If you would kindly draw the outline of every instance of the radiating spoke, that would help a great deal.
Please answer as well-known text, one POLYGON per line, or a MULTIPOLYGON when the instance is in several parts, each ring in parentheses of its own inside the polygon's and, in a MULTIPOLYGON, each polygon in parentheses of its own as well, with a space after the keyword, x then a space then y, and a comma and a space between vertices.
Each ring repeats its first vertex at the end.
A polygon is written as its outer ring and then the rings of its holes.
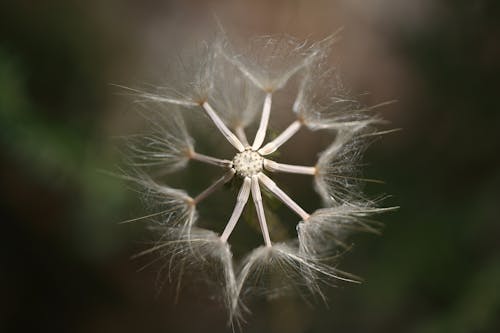
MULTIPOLYGON (((119 224, 124 224, 138 221, 146 219, 167 213, 170 210, 162 210, 164 211, 157 212, 150 214, 142 216, 135 218, 124 220, 117 223, 119 224)), ((191 198, 190 200, 192 200, 191 198)))
POLYGON ((235 129, 235 134, 236 134, 238 138, 245 147, 245 148, 250 147, 245 131, 243 127, 241 126, 237 126, 235 129))
POLYGON ((235 174, 235 173, 234 169, 230 169, 230 170, 199 194, 192 200, 193 204, 197 204, 206 198, 215 191, 221 186, 231 180, 235 174))
POLYGON ((272 93, 267 93, 264 101, 261 118, 258 130, 257 131, 252 147, 253 150, 258 150, 261 146, 265 138, 269 120, 272 101, 272 93))
POLYGON ((251 184, 252 196, 256 209, 259 222, 264 240, 266 246, 271 247, 272 245, 269 234, 265 215, 263 205, 261 193, 259 185, 259 180, 257 175, 252 176, 251 184))
POLYGON ((294 201, 282 190, 277 186, 275 182, 268 177, 262 173, 259 174, 259 179, 262 184, 277 197, 297 214, 305 221, 311 216, 304 210, 294 201))
POLYGON ((197 105, 197 103, 187 100, 172 98, 165 97, 153 94, 145 93, 144 93, 140 95, 148 100, 159 102, 163 102, 176 105, 180 105, 190 107, 197 105))
POLYGON ((278 163, 271 160, 265 159, 263 164, 265 169, 272 172, 281 172, 297 174, 311 175, 315 175, 317 171, 316 167, 304 166, 286 164, 278 163))
POLYGON ((251 187, 251 180, 249 177, 245 177, 243 184, 240 189, 235 207, 229 221, 226 226, 221 236, 220 237, 221 241, 226 242, 233 230, 242 213, 243 210, 249 198, 250 191, 251 187))
POLYGON ((233 145, 238 151, 242 152, 245 148, 244 146, 236 136, 234 133, 232 133, 222 120, 213 109, 208 102, 204 102, 202 105, 203 108, 219 130, 225 137, 229 143, 233 145))
POLYGON ((232 162, 229 160, 224 159, 220 159, 210 156, 191 151, 190 153, 189 151, 189 158, 195 160, 205 163, 222 167, 227 168, 231 167, 232 162))
POLYGON ((292 123, 280 134, 272 141, 268 143, 258 151, 262 155, 267 155, 272 153, 278 149, 282 145, 288 141, 292 137, 297 133, 302 126, 302 122, 299 120, 297 120, 292 123))

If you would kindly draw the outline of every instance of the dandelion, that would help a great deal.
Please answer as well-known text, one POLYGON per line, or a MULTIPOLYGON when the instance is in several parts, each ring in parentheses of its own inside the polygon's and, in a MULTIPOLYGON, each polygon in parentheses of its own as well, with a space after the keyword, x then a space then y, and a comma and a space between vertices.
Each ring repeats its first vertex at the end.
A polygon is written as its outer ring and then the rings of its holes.
POLYGON ((339 80, 336 72, 328 67, 327 55, 336 38, 331 37, 317 43, 302 42, 287 36, 265 36, 252 40, 246 49, 237 49, 224 38, 218 39, 212 46, 204 45, 203 50, 205 56, 191 66, 183 66, 186 78, 167 88, 161 88, 154 92, 138 92, 141 102, 156 111, 147 113, 154 134, 141 138, 133 137, 129 142, 131 165, 144 171, 126 178, 141 188, 148 202, 154 202, 152 215, 155 222, 153 229, 160 236, 154 246, 138 256, 156 252, 167 259, 165 267, 169 273, 203 268, 216 274, 209 274, 220 288, 222 299, 228 310, 231 323, 238 318, 246 308, 243 299, 256 294, 276 294, 291 289, 303 290, 322 296, 321 283, 328 280, 359 281, 353 276, 339 270, 327 261, 338 248, 347 248, 346 237, 354 231, 378 232, 378 225, 368 216, 388 210, 377 206, 377 201, 369 199, 361 192, 361 183, 369 180, 361 178, 359 170, 362 155, 370 137, 381 134, 373 129, 381 120, 374 112, 375 107, 366 107, 348 95, 339 80), (322 152, 314 165, 295 165, 276 162, 271 155, 288 142, 302 127, 312 131, 325 130, 335 135, 333 142, 322 152), (205 155, 197 151, 195 142, 186 131, 183 116, 193 112, 204 113, 235 151, 231 160, 205 155), (235 177, 241 180, 233 209, 222 230, 208 230, 198 225, 198 205, 235 177), (222 168, 221 176, 204 190, 192 196, 185 192, 159 183, 155 177, 181 169, 192 160, 222 168), (244 210, 248 205, 253 205, 262 237, 262 246, 252 250, 239 262, 233 258, 230 246, 231 239, 244 210), (311 212, 306 210, 272 179, 272 175, 279 172, 310 176, 315 189, 323 200, 324 207, 311 212), (297 215, 297 238, 286 241, 276 240, 268 225, 269 214, 264 207, 262 190, 269 192, 297 215), (296 118, 273 139, 266 142, 275 94, 281 93, 293 80, 296 90, 290 104, 290 114, 296 118), (248 128, 254 123, 258 123, 252 141, 247 135, 248 128), (278 273, 281 277, 279 286, 273 286, 269 279, 278 273))

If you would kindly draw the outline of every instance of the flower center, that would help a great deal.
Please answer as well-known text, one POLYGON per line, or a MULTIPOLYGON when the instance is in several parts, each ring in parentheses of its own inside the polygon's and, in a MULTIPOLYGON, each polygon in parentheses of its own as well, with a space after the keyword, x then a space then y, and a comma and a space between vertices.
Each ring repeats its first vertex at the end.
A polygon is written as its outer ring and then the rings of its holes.
POLYGON ((237 153, 233 159, 233 167, 238 175, 242 177, 250 177, 255 175, 262 171, 263 165, 263 158, 258 152, 248 149, 242 152, 237 153))

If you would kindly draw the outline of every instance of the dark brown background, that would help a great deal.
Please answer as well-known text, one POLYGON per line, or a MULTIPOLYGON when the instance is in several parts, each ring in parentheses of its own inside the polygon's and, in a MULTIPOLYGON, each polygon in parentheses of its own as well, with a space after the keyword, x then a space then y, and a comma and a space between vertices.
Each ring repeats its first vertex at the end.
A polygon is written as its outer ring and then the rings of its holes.
MULTIPOLYGON (((167 283, 159 294, 155 269, 136 272, 144 262, 129 261, 129 256, 145 246, 137 241, 145 240, 143 225, 120 226, 115 223, 140 213, 140 205, 134 193, 127 191, 122 183, 97 171, 114 169, 117 161, 112 137, 137 130, 131 99, 111 83, 133 86, 158 82, 167 58, 215 30, 215 15, 232 35, 243 36, 284 32, 302 38, 320 39, 344 26, 342 42, 335 48, 335 56, 354 93, 370 92, 368 103, 397 99, 398 103, 384 109, 384 117, 402 131, 384 138, 368 151, 366 175, 387 181, 385 185, 366 189, 373 193, 385 192, 393 195, 386 204, 401 205, 399 212, 381 216, 386 225, 383 236, 360 235, 352 239, 356 248, 343 259, 342 267, 367 279, 360 287, 346 284, 328 291, 329 307, 319 304, 312 308, 295 297, 249 303, 254 314, 248 317, 244 332, 491 332, 500 331, 500 207, 500 118, 499 114, 500 18, 496 1, 407 0, 351 1, 158 1, 17 1, 0 3, 0 181, 2 192, 0 216, 0 332, 218 332, 226 330, 224 313, 220 306, 209 300, 203 287, 187 286, 175 305, 173 287, 167 283)), ((305 206, 315 206, 317 197, 300 197, 305 206)), ((195 192, 204 186, 192 179, 187 189, 195 192)))

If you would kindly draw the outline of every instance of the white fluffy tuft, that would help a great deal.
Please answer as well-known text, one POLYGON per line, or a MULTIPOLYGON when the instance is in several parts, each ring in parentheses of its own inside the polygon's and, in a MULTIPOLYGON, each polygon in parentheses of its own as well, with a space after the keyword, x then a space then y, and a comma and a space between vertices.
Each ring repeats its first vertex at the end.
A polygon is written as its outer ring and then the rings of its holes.
POLYGON ((270 296, 278 296, 291 290, 295 290, 303 296, 310 295, 324 297, 321 290, 321 283, 335 280, 339 280, 353 282, 360 282, 351 275, 340 271, 330 265, 325 265, 317 258, 301 251, 293 244, 279 243, 272 246, 262 246, 253 250, 243 261, 238 272, 237 281, 237 288, 238 296, 244 299, 248 296, 262 294, 270 296))
POLYGON ((144 135, 140 134, 130 136, 126 139, 127 155, 132 166, 144 169, 149 169, 154 173, 164 174, 176 171, 185 167, 189 160, 189 155, 193 148, 194 141, 188 133, 184 120, 180 112, 178 107, 171 107, 167 108, 160 103, 144 103, 142 115, 147 119, 151 133, 144 135))
POLYGON ((344 204, 339 206, 328 208, 320 209, 314 212, 307 221, 301 221, 297 226, 297 232, 299 241, 300 251, 306 254, 323 257, 331 254, 331 251, 340 248, 344 250, 348 248, 346 242, 346 238, 351 234, 355 232, 367 232, 379 234, 381 225, 377 222, 366 218, 367 216, 389 210, 386 208, 363 208, 344 204))
POLYGON ((255 85, 266 92, 273 91, 283 88, 291 77, 304 67, 323 50, 316 44, 300 41, 286 35, 273 35, 254 38, 247 42, 242 46, 236 46, 226 43, 223 51, 228 60, 235 64, 242 74, 248 78, 255 85))
POLYGON ((215 288, 214 293, 216 297, 222 295, 222 300, 229 312, 230 321, 238 320, 240 308, 233 305, 237 297, 237 286, 233 266, 233 260, 229 244, 220 240, 219 235, 212 231, 197 227, 193 227, 188 234, 184 228, 169 227, 165 226, 158 226, 152 228, 156 232, 162 235, 161 239, 152 247, 136 255, 136 257, 155 252, 159 253, 160 257, 164 258, 164 268, 168 273, 168 280, 182 279, 182 275, 188 274, 202 284, 209 284, 211 288, 215 288))
POLYGON ((240 73, 239 69, 225 57, 220 55, 215 63, 214 80, 214 86, 209 97, 210 102, 227 125, 234 130, 239 127, 244 128, 248 127, 254 121, 261 110, 265 94, 262 90, 259 89, 240 73))
POLYGON ((130 182, 132 188, 136 191, 142 194, 142 198, 146 207, 150 213, 143 217, 136 218, 129 221, 134 221, 154 217, 154 220, 164 225, 173 226, 178 226, 185 230, 190 230, 195 223, 198 217, 196 207, 193 203, 193 199, 183 190, 174 188, 164 185, 158 183, 148 176, 137 171, 135 176, 124 175, 120 177, 130 182))
POLYGON ((321 152, 316 167, 317 171, 315 177, 315 188, 322 198, 326 206, 345 204, 353 204, 357 202, 365 202, 366 200, 361 191, 361 185, 364 179, 360 177, 360 166, 363 153, 366 147, 366 140, 356 136, 353 132, 345 130, 338 132, 334 142, 325 150, 321 152))

